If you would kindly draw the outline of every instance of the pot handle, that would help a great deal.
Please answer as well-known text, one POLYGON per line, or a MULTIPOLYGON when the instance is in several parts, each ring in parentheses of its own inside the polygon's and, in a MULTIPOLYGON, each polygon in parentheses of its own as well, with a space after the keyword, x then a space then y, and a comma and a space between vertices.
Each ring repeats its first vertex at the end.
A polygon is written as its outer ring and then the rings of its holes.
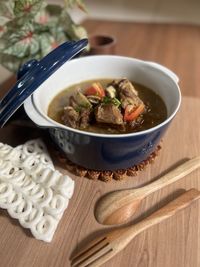
POLYGON ((175 82, 176 83, 178 84, 179 82, 179 78, 176 74, 166 67, 163 66, 157 63, 149 61, 147 61, 148 65, 149 63, 150 65, 155 67, 161 70, 170 76, 175 82))
POLYGON ((25 101, 24 104, 24 108, 26 112, 32 121, 38 126, 42 128, 46 128, 53 127, 51 123, 49 123, 46 119, 45 120, 41 114, 40 116, 40 113, 36 111, 33 105, 32 98, 30 95, 25 101))

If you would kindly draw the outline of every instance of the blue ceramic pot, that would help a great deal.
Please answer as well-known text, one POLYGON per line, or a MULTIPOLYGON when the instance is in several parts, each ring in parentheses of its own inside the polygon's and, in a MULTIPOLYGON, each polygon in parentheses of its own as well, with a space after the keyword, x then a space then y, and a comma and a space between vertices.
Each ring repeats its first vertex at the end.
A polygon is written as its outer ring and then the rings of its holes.
POLYGON ((59 148, 64 152, 71 161, 90 169, 101 170, 111 170, 122 169, 127 168, 135 164, 139 163, 148 157, 150 153, 154 151, 162 136, 165 131, 167 125, 159 129, 148 134, 143 134, 136 137, 131 136, 127 137, 113 138, 99 137, 76 133, 67 131, 63 129, 55 128, 50 130, 50 134, 52 138, 56 143, 59 148))
POLYGON ((158 64, 120 56, 91 56, 72 60, 67 62, 43 83, 32 96, 27 99, 24 105, 26 113, 34 123, 41 127, 48 128, 51 136, 56 145, 62 150, 71 161, 79 165, 90 169, 99 170, 109 170, 124 169, 132 166, 146 159, 155 149, 170 123, 178 111, 181 101, 181 95, 178 83, 178 79, 176 75, 168 69, 158 64), (150 88, 162 97, 166 105, 168 114, 167 118, 164 122, 157 126, 147 130, 135 133, 112 135, 85 132, 62 125, 49 118, 47 114, 49 104, 56 95, 67 87, 85 80, 104 78, 121 78, 126 77, 131 80, 141 84, 150 88))

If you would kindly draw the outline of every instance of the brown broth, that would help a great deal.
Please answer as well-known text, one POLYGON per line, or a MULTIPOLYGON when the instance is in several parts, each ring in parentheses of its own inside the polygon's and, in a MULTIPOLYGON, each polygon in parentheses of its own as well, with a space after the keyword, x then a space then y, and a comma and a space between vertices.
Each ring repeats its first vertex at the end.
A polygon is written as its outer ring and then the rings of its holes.
MULTIPOLYGON (((167 117, 167 109, 165 104, 161 97, 150 89, 142 85, 132 82, 132 83, 137 91, 139 96, 144 103, 144 104, 148 106, 148 112, 143 114, 143 123, 139 124, 133 128, 127 126, 125 133, 136 132, 146 130, 155 126, 163 122, 167 117)), ((94 82, 100 82, 104 87, 114 79, 101 79, 99 80, 91 80, 83 82, 79 84, 74 85, 67 88, 58 94, 51 102, 48 109, 48 116, 52 119, 62 124, 61 118, 64 107, 68 105, 68 101, 69 97, 75 93, 77 89, 81 88, 82 92, 86 88, 90 86, 94 82)), ((90 125, 87 129, 83 129, 84 131, 91 132, 109 134, 118 134, 123 133, 118 130, 104 125, 105 126, 96 124, 90 125)))

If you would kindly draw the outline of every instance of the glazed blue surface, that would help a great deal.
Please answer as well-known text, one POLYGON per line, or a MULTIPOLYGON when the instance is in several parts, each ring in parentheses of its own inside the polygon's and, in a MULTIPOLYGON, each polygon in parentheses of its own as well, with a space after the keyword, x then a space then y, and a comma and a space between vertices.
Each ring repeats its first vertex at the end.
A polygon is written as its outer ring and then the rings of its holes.
POLYGON ((125 169, 139 163, 148 158, 149 155, 155 150, 167 128, 169 123, 156 130, 143 134, 135 136, 116 137, 112 138, 100 137, 92 136, 82 133, 78 133, 70 131, 60 128, 50 128, 49 131, 51 136, 53 140, 57 145, 67 156, 71 161, 79 165, 90 169, 99 170, 112 170, 125 169))
MULTIPOLYGON (((49 118, 46 112, 47 107, 51 100, 50 97, 46 96, 45 91, 41 90, 32 97, 28 98, 25 104, 25 109, 27 114, 36 125, 49 130, 51 138, 70 160, 75 163, 86 168, 96 170, 111 170, 126 169, 147 159, 150 154, 155 150, 167 128, 175 115, 180 105, 181 97, 180 91, 177 83, 177 79, 166 70, 155 64, 150 64, 140 60, 115 56, 96 56, 92 57, 86 57, 71 61, 64 65, 60 72, 58 71, 53 80, 53 85, 52 89, 55 95, 60 92, 61 86, 56 88, 65 73, 68 81, 75 83, 75 81, 81 80, 88 75, 91 77, 98 77, 100 72, 102 77, 108 74, 112 77, 118 77, 120 73, 128 73, 131 68, 135 75, 138 74, 138 80, 145 80, 148 85, 158 91, 161 95, 166 96, 166 89, 170 93, 164 98, 168 112, 168 118, 161 124, 151 129, 133 134, 115 135, 104 135, 96 133, 89 133, 68 127, 55 122, 49 118), (43 108, 44 103, 42 100, 47 97, 46 102, 47 106, 43 108), (115 70, 115 62, 117 67, 115 70)), ((28 62, 26 68, 30 64, 38 64, 35 62, 28 62)), ((64 88, 65 79, 63 79, 63 88, 64 88)))
POLYGON ((50 76, 68 60, 72 58, 79 53, 86 47, 88 43, 88 39, 83 39, 78 41, 66 42, 61 45, 55 49, 42 59, 40 61, 32 60, 24 64, 20 69, 18 75, 19 79, 15 85, 0 102, 0 126, 3 127, 4 125, 12 115, 35 90, 50 76))

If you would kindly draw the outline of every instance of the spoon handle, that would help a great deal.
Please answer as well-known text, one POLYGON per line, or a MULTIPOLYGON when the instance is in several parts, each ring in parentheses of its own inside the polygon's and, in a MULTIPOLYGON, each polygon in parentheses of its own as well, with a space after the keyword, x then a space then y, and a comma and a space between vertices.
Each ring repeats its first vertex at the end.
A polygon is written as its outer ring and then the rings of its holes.
POLYGON ((166 205, 156 211, 138 223, 118 230, 114 231, 117 232, 119 237, 119 231, 120 233, 121 242, 124 242, 124 246, 128 244, 133 238, 142 232, 153 226, 158 224, 165 220, 170 218, 177 214, 179 212, 188 207, 194 202, 200 199, 200 193, 198 190, 194 189, 190 189, 182 194, 178 197, 173 200, 166 205))
POLYGON ((193 171, 200 167, 200 156, 191 159, 184 163, 180 165, 157 180, 143 187, 136 189, 129 189, 111 192, 102 198, 96 207, 95 212, 95 216, 98 222, 108 225, 120 224, 123 223, 133 216, 133 215, 139 207, 141 203, 141 201, 149 195, 175 182, 179 180, 193 171))
POLYGON ((182 164, 177 167, 163 176, 157 180, 139 189, 137 189, 137 193, 139 193, 144 198, 153 193, 177 181, 189 174, 195 170, 200 167, 200 156, 193 158, 182 164))

